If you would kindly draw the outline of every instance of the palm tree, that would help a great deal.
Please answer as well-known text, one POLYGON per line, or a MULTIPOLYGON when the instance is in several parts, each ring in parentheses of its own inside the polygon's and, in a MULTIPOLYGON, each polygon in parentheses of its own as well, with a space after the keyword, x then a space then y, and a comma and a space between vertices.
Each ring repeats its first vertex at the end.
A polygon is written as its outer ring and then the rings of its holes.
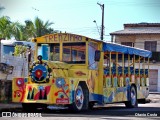
POLYGON ((12 39, 10 38, 15 37, 15 39, 20 40, 22 40, 23 39, 22 26, 19 22, 11 22, 9 17, 8 16, 4 16, 0 18, 0 38, 7 39, 12 39))
POLYGON ((13 37, 17 40, 23 40, 30 41, 32 38, 39 37, 46 34, 54 33, 54 32, 53 28, 49 27, 54 23, 48 21, 44 22, 40 19, 37 16, 34 21, 33 23, 31 20, 27 20, 25 21, 25 25, 23 25, 18 22, 11 22, 9 17, 8 16, 4 16, 0 18, 0 38, 7 39, 9 39, 13 37))
POLYGON ((11 32, 11 22, 9 17, 8 16, 4 16, 0 18, 0 38, 6 39, 10 39, 12 35, 11 32))
POLYGON ((46 34, 49 34, 54 32, 55 31, 51 28, 50 27, 53 23, 54 22, 49 22, 49 20, 45 22, 43 22, 40 18, 36 17, 33 23, 31 20, 27 20, 25 21, 26 25, 25 29, 27 34, 31 37, 33 38, 42 36, 46 34))
POLYGON ((33 36, 35 36, 35 28, 33 22, 30 20, 26 20, 25 22, 26 26, 25 24, 25 29, 28 34, 28 35, 33 36))
POLYGON ((26 40, 26 39, 23 33, 24 26, 22 25, 18 22, 12 22, 11 25, 11 33, 13 37, 15 37, 16 40, 26 40))

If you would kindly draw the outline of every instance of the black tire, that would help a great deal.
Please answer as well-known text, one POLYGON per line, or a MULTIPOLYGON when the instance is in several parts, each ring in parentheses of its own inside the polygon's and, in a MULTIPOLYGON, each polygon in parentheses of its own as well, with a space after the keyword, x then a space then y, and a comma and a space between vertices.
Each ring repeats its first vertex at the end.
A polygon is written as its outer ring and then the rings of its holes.
POLYGON ((75 92, 74 97, 74 101, 69 107, 69 109, 76 112, 86 110, 88 110, 89 104, 88 105, 89 101, 89 97, 88 90, 85 88, 81 86, 83 85, 78 85, 78 86, 75 92))
POLYGON ((140 99, 139 98, 138 103, 146 104, 144 103, 150 103, 150 99, 144 99, 146 98, 142 99, 140 99))
POLYGON ((129 108, 133 108, 138 106, 137 96, 137 92, 135 87, 133 85, 130 87, 129 96, 129 101, 125 102, 126 107, 129 108))
POLYGON ((93 108, 95 104, 94 102, 89 102, 89 109, 93 109, 93 108))

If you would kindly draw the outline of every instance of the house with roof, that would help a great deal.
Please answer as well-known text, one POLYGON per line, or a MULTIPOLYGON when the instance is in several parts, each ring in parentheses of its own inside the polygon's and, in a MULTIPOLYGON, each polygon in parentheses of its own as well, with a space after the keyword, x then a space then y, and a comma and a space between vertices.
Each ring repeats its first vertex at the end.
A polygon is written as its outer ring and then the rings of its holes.
POLYGON ((111 41, 117 43, 124 45, 135 47, 152 51, 152 57, 150 60, 150 72, 149 76, 150 80, 150 90, 151 92, 154 91, 160 92, 160 23, 136 23, 132 24, 124 24, 124 29, 122 30, 117 31, 110 33, 111 37, 111 41))

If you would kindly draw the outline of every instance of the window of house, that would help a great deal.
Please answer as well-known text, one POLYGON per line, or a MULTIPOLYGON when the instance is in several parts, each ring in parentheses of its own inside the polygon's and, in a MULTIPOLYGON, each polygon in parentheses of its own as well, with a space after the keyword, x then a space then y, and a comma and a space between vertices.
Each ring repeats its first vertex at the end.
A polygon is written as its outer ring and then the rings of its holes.
POLYGON ((145 42, 144 46, 145 50, 149 50, 150 51, 155 52, 157 47, 157 41, 145 41, 145 42))
POLYGON ((134 47, 134 43, 132 42, 121 42, 122 46, 123 45, 134 47))

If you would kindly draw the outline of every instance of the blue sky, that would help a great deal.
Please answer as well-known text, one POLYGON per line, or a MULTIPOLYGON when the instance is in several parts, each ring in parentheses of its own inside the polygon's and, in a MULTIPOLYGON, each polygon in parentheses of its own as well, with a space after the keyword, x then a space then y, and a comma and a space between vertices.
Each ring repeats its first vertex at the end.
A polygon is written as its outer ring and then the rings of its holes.
POLYGON ((25 20, 33 20, 37 16, 43 20, 44 21, 50 20, 49 21, 55 23, 51 26, 56 30, 59 30, 63 32, 67 31, 66 32, 78 34, 86 36, 97 39, 101 39, 97 28, 98 25, 99 30, 100 32, 101 22, 101 17, 102 11, 100 7, 97 3, 98 2, 105 5, 104 16, 104 23, 105 31, 104 29, 105 34, 104 39, 109 41, 110 40, 109 33, 123 29, 123 24, 126 23, 138 23, 143 22, 156 23, 160 23, 160 13, 159 15, 160 7, 160 0, 0 0, 0 5, 5 7, 5 8, 2 12, 1 10, 0 16, 5 15, 9 16, 12 22, 13 21, 18 21, 23 24, 25 20), (97 24, 97 25, 93 22, 95 19, 97 24))

